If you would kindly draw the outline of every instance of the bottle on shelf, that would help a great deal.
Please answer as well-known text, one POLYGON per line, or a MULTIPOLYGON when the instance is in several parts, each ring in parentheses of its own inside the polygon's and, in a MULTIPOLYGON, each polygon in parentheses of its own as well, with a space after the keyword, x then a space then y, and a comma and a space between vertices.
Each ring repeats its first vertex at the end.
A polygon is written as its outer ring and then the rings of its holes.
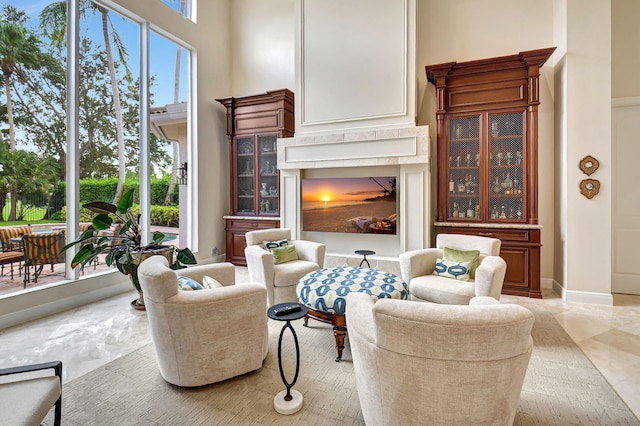
POLYGON ((507 173, 506 176, 505 180, 503 182, 504 193, 507 194, 511 194, 512 192, 513 186, 513 182, 511 178, 509 173, 507 173))
POLYGON ((480 217, 480 208, 479 204, 476 204, 475 209, 475 217, 478 218, 480 217))
POLYGON ((493 192, 496 193, 500 193, 501 191, 501 186, 498 180, 498 176, 495 177, 495 181, 493 184, 493 192))
POLYGON ((497 206, 494 205, 493 209, 492 209, 490 217, 492 218, 490 219, 498 219, 499 214, 498 211, 497 206))
POLYGON ((500 211, 499 219, 507 219, 507 216, 505 212, 505 206, 501 206, 501 213, 500 211))
POLYGON ((469 201, 469 205, 466 213, 466 217, 469 218, 474 218, 475 214, 475 210, 472 207, 472 203, 470 199, 469 201))
POLYGON ((452 175, 450 175, 449 188, 449 192, 451 193, 455 192, 455 184, 452 175))
POLYGON ((458 193, 465 193, 466 191, 466 187, 464 181, 461 180, 458 184, 458 193))
POLYGON ((457 204, 454 200, 453 205, 452 217, 457 218, 459 217, 459 212, 457 204))

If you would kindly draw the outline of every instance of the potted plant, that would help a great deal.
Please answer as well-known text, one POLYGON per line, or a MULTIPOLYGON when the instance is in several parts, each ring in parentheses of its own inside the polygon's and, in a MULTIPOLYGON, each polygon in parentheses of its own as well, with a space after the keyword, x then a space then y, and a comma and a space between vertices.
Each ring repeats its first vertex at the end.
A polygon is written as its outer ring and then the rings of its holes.
POLYGON ((106 253, 105 263, 109 266, 115 265, 120 272, 129 276, 140 297, 132 302, 132 306, 136 309, 144 309, 144 299, 137 273, 138 266, 146 258, 156 254, 163 255, 167 258, 171 268, 175 270, 184 268, 190 264, 196 264, 196 259, 189 248, 179 249, 175 246, 162 244, 166 234, 158 231, 154 232, 150 243, 142 246, 142 233, 139 221, 139 215, 135 215, 132 211, 134 190, 132 189, 124 194, 117 204, 101 201, 96 201, 83 204, 83 207, 97 214, 88 229, 81 233, 77 240, 71 242, 64 247, 63 251, 75 245, 81 245, 71 262, 72 268, 89 264, 97 259, 98 255, 106 253), (115 230, 111 232, 98 232, 109 230, 115 222, 115 230))

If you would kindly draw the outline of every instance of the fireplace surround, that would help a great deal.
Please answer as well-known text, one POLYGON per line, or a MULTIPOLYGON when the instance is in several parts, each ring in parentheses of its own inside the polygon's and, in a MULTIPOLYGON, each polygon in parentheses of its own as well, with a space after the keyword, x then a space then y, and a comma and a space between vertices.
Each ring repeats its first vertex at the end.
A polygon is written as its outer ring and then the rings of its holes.
POLYGON ((427 247, 431 238, 431 207, 430 151, 428 126, 393 127, 362 131, 350 131, 298 136, 278 139, 278 167, 280 171, 280 197, 281 226, 292 229, 292 237, 324 242, 327 246, 327 258, 337 257, 347 262, 349 257, 356 257, 353 252, 359 249, 375 250, 378 259, 395 258, 404 251, 427 247), (301 179, 309 177, 351 177, 380 176, 397 176, 398 184, 398 214, 397 233, 393 235, 367 234, 345 234, 329 232, 311 232, 302 230, 301 215, 301 179))

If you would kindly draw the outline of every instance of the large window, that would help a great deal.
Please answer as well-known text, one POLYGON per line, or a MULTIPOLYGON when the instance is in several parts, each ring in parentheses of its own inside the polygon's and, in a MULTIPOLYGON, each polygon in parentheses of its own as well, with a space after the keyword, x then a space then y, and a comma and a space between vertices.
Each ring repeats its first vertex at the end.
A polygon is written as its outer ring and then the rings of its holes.
MULTIPOLYGON (((149 24, 106 2, 100 3, 87 0, 52 1, 44 3, 40 0, 10 0, 2 6, 0 18, 0 59, 6 71, 0 98, 0 227, 29 222, 37 233, 64 229, 70 238, 78 234, 80 223, 90 221, 89 212, 80 210, 81 203, 98 199, 116 200, 129 188, 136 188, 136 202, 145 205, 147 231, 159 226, 177 244, 189 246, 187 195, 189 191, 190 109, 190 49, 161 29, 151 32, 149 24), (68 34, 77 35, 77 57, 72 44, 67 46, 68 34), (78 19, 66 21, 76 7, 78 19)), ((51 279, 45 270, 41 284, 105 272, 104 261, 82 271, 66 270, 58 264, 51 279)), ((22 281, 15 280, 15 290, 22 290, 22 281)))

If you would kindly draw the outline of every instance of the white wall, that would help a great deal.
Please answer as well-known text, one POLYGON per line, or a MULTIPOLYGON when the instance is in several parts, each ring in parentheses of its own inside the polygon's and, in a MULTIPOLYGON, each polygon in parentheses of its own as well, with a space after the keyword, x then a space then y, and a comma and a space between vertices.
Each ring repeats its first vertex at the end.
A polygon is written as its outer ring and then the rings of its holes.
POLYGON ((268 90, 288 89, 295 92, 295 72, 294 61, 295 37, 294 0, 232 0, 230 29, 231 43, 231 88, 223 96, 244 96, 262 93, 268 90))

